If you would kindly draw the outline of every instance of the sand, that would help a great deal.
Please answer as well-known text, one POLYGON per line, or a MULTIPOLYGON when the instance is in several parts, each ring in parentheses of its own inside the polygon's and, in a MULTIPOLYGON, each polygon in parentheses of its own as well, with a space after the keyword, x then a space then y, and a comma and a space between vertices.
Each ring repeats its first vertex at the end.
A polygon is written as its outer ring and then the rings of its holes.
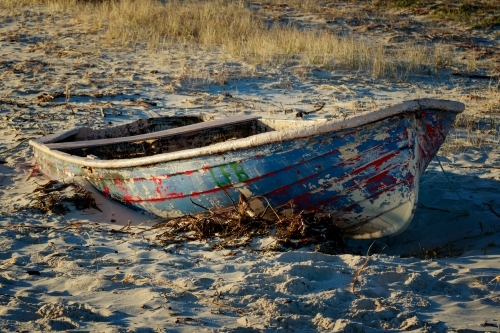
MULTIPOLYGON (((150 228, 159 221, 124 207, 95 192, 82 178, 74 180, 91 192, 99 208, 79 211, 69 203, 67 214, 43 213, 29 208, 36 196, 35 187, 48 181, 32 170, 34 161, 26 140, 77 126, 105 127, 155 115, 194 114, 232 115, 250 111, 268 117, 294 118, 297 112, 312 111, 324 102, 322 110, 305 116, 314 119, 369 111, 412 98, 437 97, 466 102, 469 116, 480 115, 490 81, 442 72, 439 76, 411 76, 407 80, 371 79, 361 74, 295 66, 260 67, 241 61, 225 61, 220 55, 194 51, 187 61, 181 47, 157 53, 103 46, 99 35, 85 33, 86 27, 62 15, 46 16, 43 8, 25 8, 23 16, 0 16, 0 290, 0 332, 277 332, 369 332, 396 331, 433 332, 499 332, 500 326, 500 164, 498 126, 488 127, 491 117, 471 128, 453 128, 450 138, 422 178, 419 205, 412 223, 402 235, 374 241, 347 240, 346 254, 335 255, 319 252, 315 246, 271 252, 272 237, 256 238, 249 246, 233 249, 217 248, 218 239, 163 245, 156 240, 158 230, 150 228)), ((499 50, 498 40, 484 38, 484 46, 499 50)), ((368 37, 388 37, 362 28, 368 37)))

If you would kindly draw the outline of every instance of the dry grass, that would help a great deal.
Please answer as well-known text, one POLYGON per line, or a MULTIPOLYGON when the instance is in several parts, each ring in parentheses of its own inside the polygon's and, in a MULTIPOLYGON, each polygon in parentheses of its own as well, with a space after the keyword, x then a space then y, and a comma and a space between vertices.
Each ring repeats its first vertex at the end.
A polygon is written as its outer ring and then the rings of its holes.
POLYGON ((18 8, 22 6, 29 5, 36 5, 41 3, 43 1, 37 0, 3 0, 0 2, 0 6, 1 6, 4 8, 18 8))
MULTIPOLYGON (((303 29, 293 24, 285 24, 266 19, 244 1, 214 0, 207 1, 195 0, 162 2, 154 0, 89 1, 67 0, 23 0, 17 4, 30 5, 37 3, 46 5, 53 12, 63 12, 78 16, 78 20, 87 25, 91 31, 103 31, 108 44, 132 47, 146 44, 151 49, 157 50, 174 45, 186 45, 196 48, 202 47, 212 51, 216 49, 232 58, 244 59, 254 64, 274 64, 281 63, 320 66, 330 69, 342 69, 365 73, 374 78, 383 77, 392 77, 404 79, 411 73, 420 72, 429 73, 445 66, 456 65, 451 49, 443 46, 407 45, 394 49, 373 43, 367 39, 340 36, 328 29, 303 29)), ((313 11, 322 8, 317 1, 294 4, 303 9, 313 11)), ((16 1, 6 0, 7 6, 15 6, 16 1)))
MULTIPOLYGON (((464 8, 457 1, 447 0, 438 3, 433 1, 382 1, 372 2, 357 0, 347 2, 329 1, 270 0, 264 4, 244 1, 214 0, 177 0, 165 2, 154 0, 112 0, 108 1, 90 0, 1 0, 0 6, 11 11, 26 5, 45 5, 54 14, 74 17, 91 32, 98 32, 109 45, 137 48, 147 46, 162 65, 181 68, 177 80, 203 84, 215 78, 223 85, 230 75, 223 68, 214 74, 213 69, 197 61, 203 56, 218 60, 243 59, 252 65, 263 64, 273 67, 277 64, 298 65, 308 67, 321 67, 331 70, 345 70, 372 78, 389 77, 407 81, 411 73, 435 74, 442 68, 452 68, 470 72, 483 68, 480 49, 473 49, 459 57, 454 49, 454 43, 418 43, 404 42, 391 46, 361 37, 342 36, 320 24, 306 29, 290 20, 282 20, 291 12, 313 13, 313 17, 351 19, 362 25, 367 16, 382 18, 387 22, 403 25, 394 13, 398 11, 407 11, 434 18, 446 12, 441 19, 460 20, 449 15, 464 8), (169 53, 164 50, 172 50, 172 59, 167 59, 169 53)), ((464 95, 462 100, 467 106, 467 113, 459 116, 456 125, 460 130, 451 133, 444 146, 444 151, 450 153, 459 152, 469 146, 498 145, 498 111, 500 107, 500 98, 497 85, 489 89, 464 95)), ((500 4, 492 0, 483 0, 476 3, 464 22, 479 22, 483 18, 494 17, 500 13, 500 4)), ((451 32, 432 31, 432 36, 451 34, 451 32)))
MULTIPOLYGON (((351 0, 347 2, 343 2, 336 0, 328 0, 324 1, 314 0, 309 1, 293 0, 289 0, 285 2, 281 0, 267 0, 267 7, 282 8, 289 10, 293 8, 316 14, 326 15, 329 17, 339 17, 346 16, 346 11, 342 8, 348 6, 362 6, 368 9, 377 10, 393 10, 404 11, 421 15, 426 15, 434 19, 442 19, 465 23, 474 28, 490 28, 496 26, 500 26, 500 2, 496 0, 418 0, 377 0, 373 1, 361 0, 351 0)), ((351 12, 351 15, 356 14, 351 12)))
POLYGON ((463 153, 470 147, 490 150, 495 153, 500 153, 500 94, 499 83, 491 85, 486 89, 478 91, 473 91, 462 96, 462 102, 466 104, 467 112, 459 115, 454 124, 454 128, 447 137, 442 149, 443 153, 448 155, 452 154, 463 153))

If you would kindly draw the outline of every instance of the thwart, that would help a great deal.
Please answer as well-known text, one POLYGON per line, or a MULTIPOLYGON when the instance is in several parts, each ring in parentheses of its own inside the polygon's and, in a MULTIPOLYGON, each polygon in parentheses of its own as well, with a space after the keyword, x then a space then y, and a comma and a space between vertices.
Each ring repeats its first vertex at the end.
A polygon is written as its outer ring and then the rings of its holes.
POLYGON ((402 103, 373 112, 365 113, 340 120, 289 120, 263 119, 255 115, 236 116, 213 120, 201 117, 169 117, 142 119, 130 124, 104 129, 79 128, 47 136, 31 141, 37 166, 48 178, 66 180, 77 176, 84 177, 103 194, 132 207, 161 217, 170 218, 206 212, 204 208, 216 211, 231 210, 242 195, 249 201, 251 214, 259 214, 268 219, 277 218, 275 213, 289 215, 304 211, 332 217, 349 238, 375 238, 394 235, 404 230, 410 222, 417 202, 420 177, 443 142, 457 114, 464 110, 464 105, 458 102, 430 99, 420 99, 402 103))

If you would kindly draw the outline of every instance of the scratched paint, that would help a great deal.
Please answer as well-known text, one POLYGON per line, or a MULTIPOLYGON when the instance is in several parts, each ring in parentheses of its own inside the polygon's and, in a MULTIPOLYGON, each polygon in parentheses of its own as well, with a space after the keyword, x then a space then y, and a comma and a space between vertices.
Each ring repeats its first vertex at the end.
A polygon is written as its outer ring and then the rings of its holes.
POLYGON ((134 208, 168 218, 205 212, 202 207, 215 210, 231 209, 241 194, 255 197, 250 205, 256 213, 262 212, 270 204, 278 213, 287 214, 302 211, 313 211, 320 214, 331 214, 342 228, 350 232, 352 237, 363 238, 382 237, 402 231, 410 221, 418 196, 418 183, 421 175, 441 145, 457 113, 428 108, 422 111, 417 110, 385 118, 375 122, 325 133, 253 146, 249 144, 245 149, 235 149, 216 154, 211 154, 140 166, 116 168, 82 167, 76 163, 54 158, 40 151, 34 151, 38 167, 49 177, 54 179, 82 175, 96 188, 110 197, 134 208))

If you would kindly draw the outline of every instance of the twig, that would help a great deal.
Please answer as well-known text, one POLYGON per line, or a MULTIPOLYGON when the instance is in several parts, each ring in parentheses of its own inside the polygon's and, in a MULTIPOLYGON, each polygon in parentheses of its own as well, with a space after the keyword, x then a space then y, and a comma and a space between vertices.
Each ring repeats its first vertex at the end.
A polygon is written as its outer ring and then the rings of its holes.
POLYGON ((496 166, 459 166, 459 168, 477 169, 500 169, 500 167, 496 166))
POLYGON ((127 221, 127 225, 123 226, 120 230, 129 230, 131 229, 131 225, 132 221, 130 220, 129 220, 127 221))
POLYGON ((433 207, 424 205, 424 204, 419 203, 417 206, 419 208, 438 211, 449 213, 453 213, 458 214, 465 216, 469 216, 470 214, 466 211, 465 210, 459 211, 454 211, 442 208, 433 207))
POLYGON ((480 325, 484 327, 486 327, 487 326, 500 328, 500 325, 495 324, 493 323, 489 323, 486 321, 482 324, 480 325))
POLYGON ((0 154, 2 154, 12 150, 16 148, 27 141, 27 140, 34 139, 30 137, 31 138, 26 138, 24 139, 19 143, 15 146, 11 148, 7 149, 3 151, 0 151, 0 154))
POLYGON ((351 292, 356 295, 355 290, 355 286, 356 282, 359 282, 359 277, 360 277, 362 272, 366 267, 370 259, 369 253, 371 248, 375 242, 374 240, 369 247, 367 251, 366 258, 365 262, 363 264, 358 270, 355 275, 352 282, 351 283, 351 292))
POLYGON ((500 283, 500 275, 498 276, 497 276, 488 282, 488 284, 495 283, 493 282, 500 283))
MULTIPOLYGON (((214 212, 214 211, 207 208, 201 205, 196 203, 190 198, 191 203, 209 212, 211 215, 219 217, 225 217, 221 215, 214 212)), ((230 218, 228 217, 227 217, 228 219, 230 218)))
POLYGON ((321 102, 318 107, 315 109, 311 111, 303 111, 297 112, 296 117, 303 117, 304 115, 308 115, 319 111, 323 109, 325 105, 325 103, 321 102))
MULTIPOLYGON (((270 208, 278 219, 278 220, 281 224, 282 221, 280 217, 269 202, 267 198, 263 196, 256 196, 251 198, 247 201, 252 201, 252 200, 261 198, 265 200, 268 206, 265 209, 264 214, 267 210, 267 208, 270 208)), ((263 217, 264 215, 265 214, 260 215, 263 217)))
POLYGON ((500 214, 498 213, 494 210, 492 205, 488 203, 484 203, 484 206, 485 204, 488 208, 489 206, 490 211, 498 217, 500 217, 500 214))
POLYGON ((234 208, 236 209, 234 210, 237 210, 237 206, 233 199, 231 197, 228 193, 225 188, 221 186, 220 188, 224 191, 224 193, 228 196, 232 203, 234 208))
POLYGON ((199 207, 209 212, 211 212, 211 210, 201 205, 196 203, 190 198, 191 203, 194 204, 194 205, 199 207))
POLYGON ((233 310, 239 313, 243 313, 247 312, 244 309, 232 306, 231 305, 216 301, 199 293, 191 291, 176 284, 168 281, 164 279, 150 279, 134 280, 131 276, 127 276, 120 281, 112 278, 112 280, 116 282, 120 282, 124 283, 127 282, 135 284, 142 283, 150 283, 150 284, 154 283, 161 284, 173 287, 179 289, 196 297, 209 303, 222 307, 228 308, 233 310))

